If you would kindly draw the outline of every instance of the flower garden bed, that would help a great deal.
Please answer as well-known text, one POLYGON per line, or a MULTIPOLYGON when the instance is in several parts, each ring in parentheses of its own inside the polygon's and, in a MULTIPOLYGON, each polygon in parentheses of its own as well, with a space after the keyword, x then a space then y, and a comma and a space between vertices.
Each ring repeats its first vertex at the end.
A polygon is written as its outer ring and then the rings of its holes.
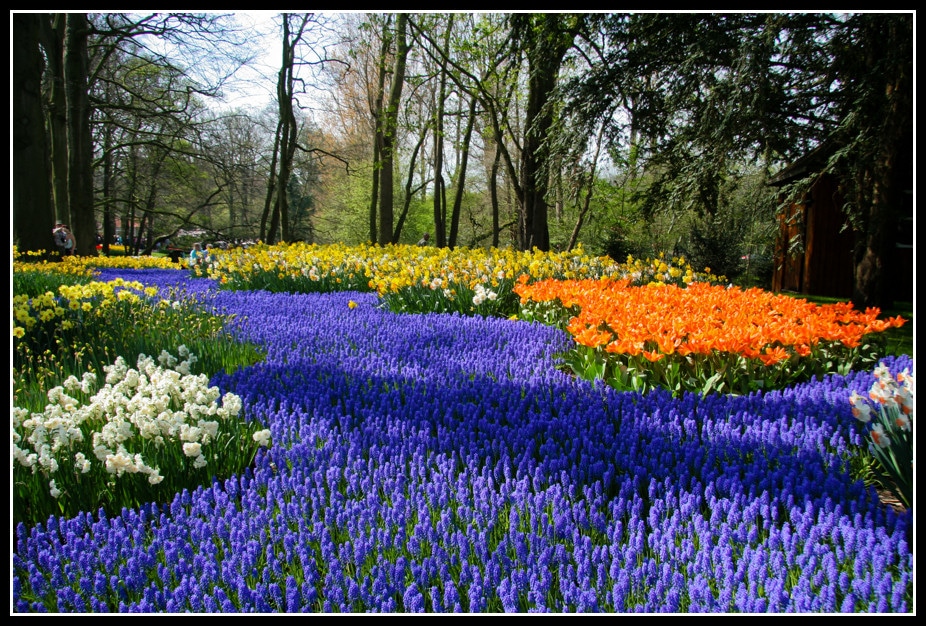
MULTIPOLYGON (((248 470, 154 503, 111 514, 93 511, 17 529, 13 555, 13 609, 17 612, 580 612, 663 613, 789 612, 804 613, 913 613, 913 513, 882 506, 875 490, 853 477, 849 466, 865 436, 847 398, 869 392, 872 371, 830 375, 777 390, 739 395, 619 391, 562 373, 560 356, 573 342, 565 331, 542 324, 452 313, 410 314, 386 311, 376 293, 355 292, 304 294, 217 290, 217 281, 174 270, 111 269, 100 272, 102 281, 120 277, 207 295, 217 309, 239 316, 234 333, 266 351, 263 362, 211 378, 210 384, 240 397, 247 416, 269 429, 272 446, 260 449, 248 470)), ((885 358, 890 371, 913 370, 912 358, 885 358)))

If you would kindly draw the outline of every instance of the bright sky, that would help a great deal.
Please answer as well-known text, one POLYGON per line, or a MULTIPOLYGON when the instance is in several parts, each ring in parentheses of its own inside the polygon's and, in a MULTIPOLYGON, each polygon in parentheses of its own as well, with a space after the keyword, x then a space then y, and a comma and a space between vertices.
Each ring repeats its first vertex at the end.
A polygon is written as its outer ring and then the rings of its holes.
POLYGON ((276 86, 276 74, 279 70, 282 52, 280 21, 277 17, 281 14, 276 11, 236 11, 235 14, 242 26, 254 28, 254 37, 262 42, 262 53, 252 67, 244 68, 236 75, 235 84, 226 90, 226 104, 221 108, 249 107, 262 108, 273 102, 276 86))
MULTIPOLYGON (((243 68, 235 78, 234 84, 226 89, 226 104, 220 108, 249 107, 261 109, 275 101, 277 75, 281 66, 282 46, 281 11, 235 11, 234 14, 243 28, 254 28, 253 41, 259 42, 261 53, 251 67, 243 68)), ((304 40, 309 47, 301 46, 296 55, 309 55, 308 61, 313 61, 311 49, 321 54, 321 43, 329 30, 310 25, 310 31, 304 40)), ((310 76, 311 68, 296 66, 296 75, 304 78, 306 87, 311 93, 311 88, 317 81, 310 76)), ((335 12, 321 12, 316 16, 323 20, 336 16, 335 12)))

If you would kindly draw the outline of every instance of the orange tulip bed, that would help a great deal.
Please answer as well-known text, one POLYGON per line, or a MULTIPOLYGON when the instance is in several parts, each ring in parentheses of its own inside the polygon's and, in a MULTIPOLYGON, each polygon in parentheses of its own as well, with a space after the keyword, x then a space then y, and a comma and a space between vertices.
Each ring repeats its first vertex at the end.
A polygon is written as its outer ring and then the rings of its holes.
POLYGON ((850 303, 819 305, 801 299, 762 290, 693 283, 684 288, 669 284, 630 285, 629 281, 612 279, 544 280, 529 284, 524 276, 513 289, 521 299, 522 318, 557 323, 572 335, 576 347, 563 358, 580 377, 603 380, 615 388, 643 390, 662 385, 677 394, 683 391, 741 393, 762 389, 777 389, 810 378, 869 365, 879 357, 878 333, 905 324, 904 318, 879 319, 880 309, 855 310, 850 303))

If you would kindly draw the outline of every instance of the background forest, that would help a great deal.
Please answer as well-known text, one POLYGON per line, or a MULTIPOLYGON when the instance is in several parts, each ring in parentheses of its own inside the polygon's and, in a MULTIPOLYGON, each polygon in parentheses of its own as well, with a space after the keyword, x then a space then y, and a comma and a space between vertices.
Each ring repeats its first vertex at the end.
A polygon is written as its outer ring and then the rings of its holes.
POLYGON ((899 226, 913 143, 913 13, 630 14, 469 14, 279 14, 273 23, 280 52, 272 77, 242 79, 268 46, 238 14, 12 13, 13 65, 13 241, 22 251, 51 249, 51 230, 57 219, 71 225, 81 254, 107 253, 118 240, 134 255, 201 242, 415 243, 427 232, 432 246, 567 250, 581 244, 590 252, 614 257, 680 255, 740 283, 767 286, 772 267, 778 208, 786 199, 797 198, 823 171, 838 178, 846 228, 855 234, 855 297, 858 305, 881 305, 885 301, 883 260, 899 226), (823 166, 785 187, 768 184, 784 166, 825 147, 823 166), (276 94, 265 106, 227 104, 246 79, 276 94))

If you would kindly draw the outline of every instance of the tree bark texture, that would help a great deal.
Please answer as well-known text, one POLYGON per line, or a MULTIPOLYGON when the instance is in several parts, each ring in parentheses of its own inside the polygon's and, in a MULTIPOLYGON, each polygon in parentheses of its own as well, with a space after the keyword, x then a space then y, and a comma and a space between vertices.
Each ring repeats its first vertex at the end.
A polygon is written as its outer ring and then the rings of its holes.
POLYGON ((384 117, 382 163, 380 186, 381 201, 380 210, 379 243, 385 245, 392 242, 394 229, 393 224, 394 186, 393 188, 394 156, 398 123, 398 115, 404 81, 406 61, 409 47, 406 40, 407 14, 399 14, 397 18, 396 31, 396 51, 395 64, 389 98, 384 117))
POLYGON ((90 25, 87 14, 81 13, 67 14, 64 59, 64 71, 68 129, 68 192, 71 222, 69 226, 76 239, 76 253, 80 255, 95 255, 96 224, 93 199, 92 143, 90 121, 91 111, 89 99, 88 73, 89 69, 88 44, 90 25))
POLYGON ((13 14, 12 40, 13 58, 11 94, 12 100, 13 236, 21 251, 54 250, 51 232, 55 225, 49 184, 48 156, 41 96, 42 57, 39 46, 39 34, 41 15, 18 13, 13 14))

